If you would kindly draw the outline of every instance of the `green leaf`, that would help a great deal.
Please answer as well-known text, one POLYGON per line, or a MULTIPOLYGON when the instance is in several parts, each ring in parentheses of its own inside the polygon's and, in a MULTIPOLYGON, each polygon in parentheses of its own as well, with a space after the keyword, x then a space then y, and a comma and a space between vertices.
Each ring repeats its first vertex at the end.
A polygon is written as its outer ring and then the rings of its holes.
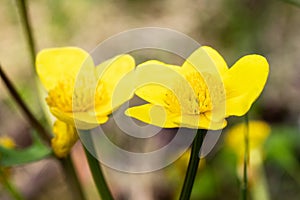
POLYGON ((31 146, 25 149, 8 149, 4 147, 0 146, 0 166, 8 167, 11 166, 20 165, 40 160, 47 157, 52 154, 52 152, 50 148, 44 145, 35 133, 32 133, 33 143, 31 146))
POLYGON ((300 147, 298 141, 300 140, 298 127, 272 126, 272 133, 268 139, 265 145, 265 153, 267 160, 275 162, 279 166, 285 170, 292 177, 296 179, 300 182, 300 176, 298 172, 300 168, 300 164, 298 160, 297 161, 296 149, 300 147))

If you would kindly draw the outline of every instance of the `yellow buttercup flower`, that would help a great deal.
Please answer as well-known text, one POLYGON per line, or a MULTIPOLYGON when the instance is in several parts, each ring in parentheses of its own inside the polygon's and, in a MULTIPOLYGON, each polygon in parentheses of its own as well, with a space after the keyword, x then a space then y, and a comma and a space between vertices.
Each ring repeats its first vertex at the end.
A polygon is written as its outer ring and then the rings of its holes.
POLYGON ((2 136, 1 138, 0 136, 0 146, 2 146, 6 148, 11 149, 15 148, 16 144, 15 143, 10 137, 6 136, 2 136))
MULTIPOLYGON (((262 121, 249 121, 248 134, 249 159, 247 164, 248 180, 251 191, 252 197, 254 199, 270 199, 268 192, 267 185, 263 168, 263 146, 267 139, 271 131, 270 126, 266 122, 262 121)), ((225 144, 233 150, 237 157, 237 174, 241 181, 242 179, 243 181, 244 171, 245 141, 245 135, 247 128, 245 123, 241 123, 234 126, 227 131, 225 140, 225 144)))
MULTIPOLYGON (((134 59, 129 55, 124 55, 118 56, 95 67, 92 59, 88 53, 81 49, 73 47, 66 47, 64 48, 55 48, 43 50, 37 55, 36 62, 36 67, 37 73, 42 83, 48 92, 48 96, 46 100, 52 114, 60 120, 69 124, 76 122, 76 127, 80 129, 89 129, 106 122, 108 119, 107 115, 121 105, 112 104, 112 96, 115 88, 121 78, 134 69, 135 65, 134 59)), ((127 94, 124 94, 123 103, 131 97, 127 94)))
POLYGON ((123 103, 131 98, 132 94, 125 93, 123 94, 118 94, 118 99, 113 102, 113 97, 114 91, 118 83, 122 78, 133 70, 135 66, 135 60, 129 55, 120 55, 106 61, 95 67, 93 60, 89 54, 80 48, 72 47, 65 47, 61 48, 54 48, 42 50, 37 56, 36 61, 36 71, 43 85, 48 92, 46 99, 48 105, 51 112, 59 121, 55 122, 54 127, 55 138, 51 141, 55 153, 60 157, 66 155, 77 139, 75 127, 79 129, 90 129, 104 123, 108 120, 108 116, 123 103))
MULTIPOLYGON (((183 127, 191 128, 210 129, 217 130, 226 126, 226 122, 225 118, 232 115, 241 116, 245 114, 250 108, 252 104, 258 97, 262 91, 266 82, 269 71, 268 63, 265 58, 259 55, 248 55, 243 57, 239 60, 230 68, 218 52, 210 47, 204 46, 195 51, 183 64, 181 67, 167 64, 157 61, 148 61, 138 66, 138 68, 142 67, 145 69, 152 66, 159 66, 170 71, 165 70, 166 82, 170 82, 167 87, 158 82, 146 84, 136 90, 136 95, 150 103, 130 108, 126 111, 127 115, 147 123, 166 128, 183 127), (177 73, 177 76, 170 75, 172 71, 177 73)), ((157 76, 164 71, 153 70, 153 74, 145 73, 146 76, 157 76)))
MULTIPOLYGON (((250 156, 251 158, 251 154, 258 154, 255 152, 261 153, 263 145, 268 137, 270 133, 271 129, 269 125, 265 122, 261 121, 250 121, 249 124, 249 150, 250 156)), ((231 128, 227 131, 225 143, 239 156, 237 157, 243 162, 245 147, 244 135, 246 130, 246 126, 244 122, 240 124, 236 125, 231 128)), ((252 157, 255 159, 255 156, 252 157)))
MULTIPOLYGON (((263 159, 263 146, 271 131, 270 126, 266 122, 262 121, 250 121, 249 124, 248 136, 249 148, 249 164, 250 162, 249 169, 250 176, 249 178, 251 183, 255 179, 258 168, 262 165, 263 159)), ((237 156, 238 175, 242 178, 243 176, 243 168, 245 152, 245 142, 244 137, 246 129, 247 128, 245 123, 241 123, 234 126, 227 131, 225 140, 225 144, 232 149, 237 156)))
POLYGON ((75 128, 71 125, 69 125, 65 123, 58 120, 54 123, 53 128, 53 132, 55 137, 51 140, 52 147, 53 151, 58 157, 62 158, 67 156, 70 150, 76 142, 78 138, 78 135, 75 128))
MULTIPOLYGON (((11 137, 7 136, 1 136, 0 139, 0 146, 3 147, 7 148, 8 149, 13 149, 17 146, 16 145, 14 141, 11 137)), ((6 178, 10 176, 11 172, 11 168, 9 167, 4 167, 0 166, 0 171, 3 177, 0 176, 0 183, 3 183, 3 178, 6 178)), ((0 155, 0 160, 1 158, 1 153, 0 155)))

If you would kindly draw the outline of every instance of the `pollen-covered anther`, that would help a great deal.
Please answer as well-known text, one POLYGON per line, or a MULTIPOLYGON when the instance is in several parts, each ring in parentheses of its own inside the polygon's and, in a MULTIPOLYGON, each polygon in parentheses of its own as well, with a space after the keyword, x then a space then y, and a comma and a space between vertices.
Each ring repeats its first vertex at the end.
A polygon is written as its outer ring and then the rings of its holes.
POLYGON ((104 91, 104 86, 100 81, 97 86, 96 80, 90 77, 80 77, 80 79, 75 81, 71 79, 66 79, 58 83, 56 87, 49 91, 48 97, 46 99, 47 104, 52 107, 57 107, 57 108, 66 112, 85 112, 91 110, 94 106, 96 102, 100 103, 103 97, 104 91), (75 84, 75 88, 73 88, 74 86, 75 84))
POLYGON ((48 96, 46 99, 47 104, 51 107, 55 107, 65 111, 67 112, 71 112, 72 110, 72 94, 73 90, 71 80, 66 79, 63 81, 59 81, 58 83, 53 89, 49 90, 48 96))
POLYGON ((213 107, 213 102, 218 104, 222 97, 221 93, 219 90, 221 87, 219 81, 215 80, 208 74, 204 74, 205 78, 205 82, 201 74, 196 72, 188 74, 185 78, 186 82, 178 81, 174 87, 173 91, 170 90, 165 97, 165 103, 167 104, 170 111, 184 114, 197 115, 210 111, 212 111, 213 107), (209 88, 208 84, 212 84, 209 88), (214 98, 212 102, 212 97, 214 98))

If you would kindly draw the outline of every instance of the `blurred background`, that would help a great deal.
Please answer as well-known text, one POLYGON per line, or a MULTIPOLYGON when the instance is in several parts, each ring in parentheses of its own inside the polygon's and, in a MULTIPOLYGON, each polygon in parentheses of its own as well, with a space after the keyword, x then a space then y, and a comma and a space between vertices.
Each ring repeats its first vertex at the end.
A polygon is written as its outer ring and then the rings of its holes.
MULTIPOLYGON (((270 66, 270 76, 263 93, 250 112, 250 119, 258 119, 267 122, 271 127, 271 133, 264 144, 262 169, 266 184, 264 189, 269 195, 269 199, 286 199, 295 200, 300 198, 300 60, 300 0, 196 0, 192 1, 182 0, 75 0, 71 1, 51 0, 28 0, 27 3, 36 46, 38 50, 51 47, 70 46, 77 46, 89 51, 93 50, 99 43, 113 35, 132 28, 151 26, 169 28, 179 31, 191 37, 203 45, 209 45, 218 50, 230 66, 243 55, 256 53, 264 55, 268 59, 270 66)), ((0 0, 0 62, 27 104, 37 117, 42 119, 43 113, 33 71, 30 62, 30 57, 15 1, 0 0)), ((116 199, 137 199, 141 200, 162 199, 176 199, 182 185, 187 164, 187 160, 184 156, 171 166, 156 172, 144 174, 128 174, 105 168, 109 184, 116 199)), ((224 142, 226 131, 232 125, 243 121, 243 118, 229 118, 229 124, 215 149, 201 164, 191 199, 238 199, 240 195, 240 181, 237 171, 237 157, 224 142)), ((10 173, 11 179, 27 199, 53 199, 57 198, 72 199, 59 165, 55 160, 50 158, 38 162, 13 168, 10 173)), ((0 135, 9 135, 15 140, 18 149, 31 145, 29 133, 31 128, 1 82, 0 87, 0 135)), ((81 146, 77 143, 72 153, 88 199, 98 199, 81 146)), ((11 199, 6 191, 0 187, 0 199, 11 199)), ((255 185, 255 180, 251 184, 255 185)))

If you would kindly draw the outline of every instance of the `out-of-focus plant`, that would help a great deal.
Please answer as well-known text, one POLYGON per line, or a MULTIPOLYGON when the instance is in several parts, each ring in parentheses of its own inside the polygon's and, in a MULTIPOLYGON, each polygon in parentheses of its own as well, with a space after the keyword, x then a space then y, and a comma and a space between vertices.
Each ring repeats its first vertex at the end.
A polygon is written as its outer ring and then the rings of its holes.
POLYGON ((278 126, 272 126, 272 133, 266 142, 264 150, 265 152, 266 162, 272 165, 277 164, 275 165, 279 167, 285 171, 289 176, 295 180, 298 185, 300 185, 300 163, 297 159, 297 149, 299 144, 300 136, 298 127, 278 126))
POLYGON ((251 193, 252 193, 253 199, 257 199, 265 200, 270 199, 267 189, 265 177, 263 169, 263 158, 264 160, 263 146, 269 135, 271 130, 269 125, 265 122, 261 121, 250 121, 248 126, 244 123, 236 125, 227 131, 226 139, 226 143, 233 151, 237 157, 237 174, 242 183, 243 178, 243 174, 245 150, 245 146, 244 133, 248 130, 248 136, 249 156, 246 164, 248 165, 247 170, 247 175, 251 193))
MULTIPOLYGON (((15 198, 17 200, 21 200, 23 199, 21 195, 16 189, 14 185, 9 181, 10 175, 10 168, 2 165, 2 162, 0 165, 0 184, 4 186, 10 193, 14 199, 15 198)), ((13 150, 16 146, 16 145, 12 138, 11 138, 7 136, 1 136, 0 139, 0 149, 3 150, 3 149, 8 151, 13 150)), ((3 155, 3 151, 0 151, 0 159, 2 160, 3 155)))

